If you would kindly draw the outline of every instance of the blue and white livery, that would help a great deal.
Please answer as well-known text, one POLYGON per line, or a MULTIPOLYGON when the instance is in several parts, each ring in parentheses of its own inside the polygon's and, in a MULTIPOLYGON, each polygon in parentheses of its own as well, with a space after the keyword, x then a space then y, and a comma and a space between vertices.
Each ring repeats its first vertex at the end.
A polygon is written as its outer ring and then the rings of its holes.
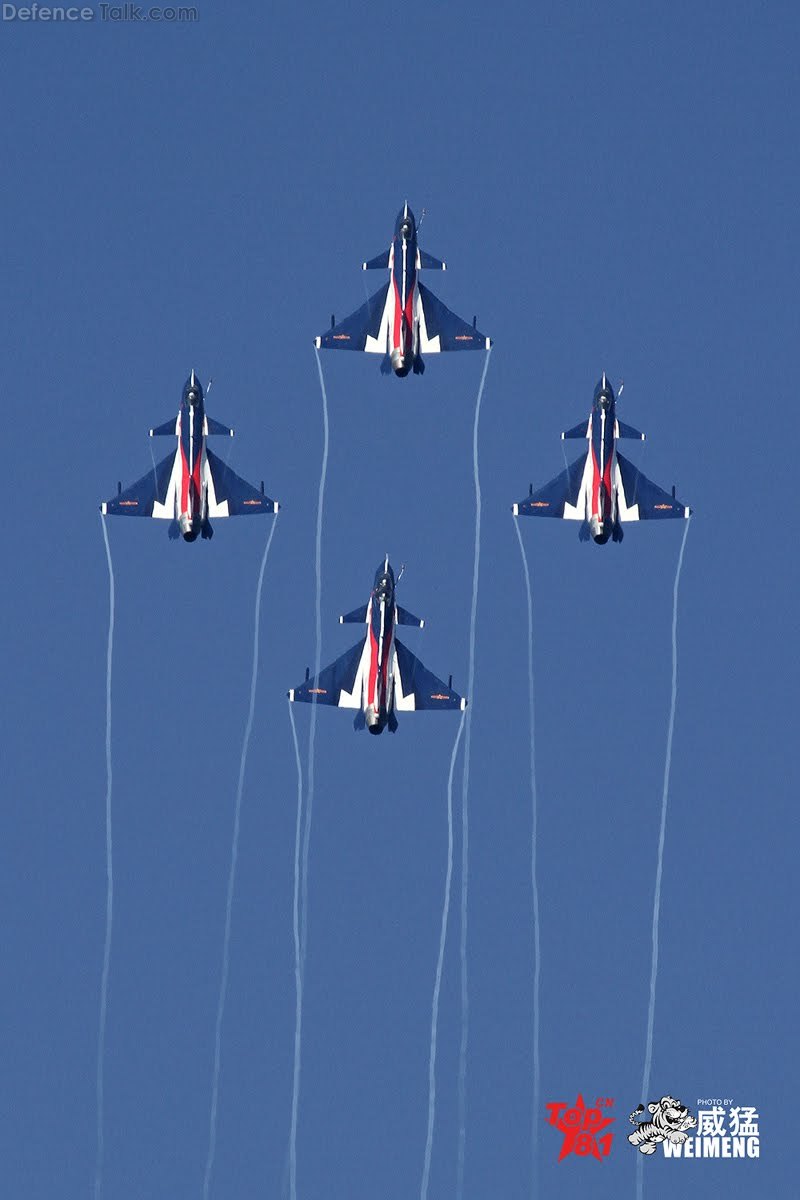
POLYGON ((388 268, 390 280, 360 308, 337 325, 332 317, 331 330, 315 339, 316 348, 355 350, 382 355, 381 373, 404 377, 411 371, 421 375, 425 367, 422 355, 456 350, 489 349, 492 341, 476 329, 476 318, 471 325, 452 312, 420 282, 418 276, 421 269, 445 270, 447 264, 419 249, 415 218, 407 202, 397 216, 394 236, 389 250, 362 264, 364 270, 388 268))
POLYGON ((102 515, 138 516, 169 520, 169 537, 192 542, 200 535, 205 540, 214 536, 210 519, 257 513, 277 513, 280 504, 264 494, 263 482, 259 490, 237 475, 207 447, 207 437, 214 435, 233 437, 234 430, 207 416, 205 412, 203 389, 193 369, 184 387, 178 416, 149 431, 151 436, 177 436, 177 448, 138 481, 124 490, 119 483, 117 496, 101 504, 102 515))
POLYGON ((396 713, 437 709, 464 710, 468 702, 452 689, 452 676, 447 684, 429 671, 395 636, 396 625, 411 625, 421 629, 425 622, 397 604, 395 596, 396 579, 387 556, 376 572, 374 584, 367 604, 339 618, 341 624, 351 623, 367 625, 365 636, 333 663, 311 679, 307 670, 305 682, 287 693, 290 701, 322 704, 358 710, 354 720, 355 730, 366 728, 373 734, 380 734, 386 726, 393 733, 398 728, 396 713))
POLYGON ((622 523, 654 519, 689 518, 691 509, 676 499, 674 486, 670 494, 652 482, 617 450, 618 439, 625 438, 644 441, 644 434, 616 418, 616 399, 612 387, 604 372, 595 389, 591 413, 588 418, 561 435, 563 439, 588 439, 589 446, 586 454, 574 462, 563 472, 537 491, 531 486, 529 496, 511 507, 515 516, 523 515, 553 517, 581 522, 580 539, 585 542, 591 537, 598 545, 610 540, 621 543, 623 536, 622 523))

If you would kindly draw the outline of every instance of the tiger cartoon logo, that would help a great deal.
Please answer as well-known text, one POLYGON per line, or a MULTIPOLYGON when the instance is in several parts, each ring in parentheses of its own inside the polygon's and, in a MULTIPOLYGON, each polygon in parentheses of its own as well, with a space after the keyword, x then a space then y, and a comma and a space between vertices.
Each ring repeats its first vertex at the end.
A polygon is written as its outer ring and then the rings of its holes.
POLYGON ((657 1144, 666 1140, 676 1143, 683 1143, 687 1137, 687 1130, 697 1127, 697 1121, 686 1106, 671 1096, 664 1096, 658 1101, 650 1103, 647 1107, 652 1119, 638 1122, 637 1117, 645 1111, 642 1103, 630 1114, 629 1121, 637 1127, 628 1137, 630 1144, 638 1147, 642 1154, 654 1154, 657 1144))

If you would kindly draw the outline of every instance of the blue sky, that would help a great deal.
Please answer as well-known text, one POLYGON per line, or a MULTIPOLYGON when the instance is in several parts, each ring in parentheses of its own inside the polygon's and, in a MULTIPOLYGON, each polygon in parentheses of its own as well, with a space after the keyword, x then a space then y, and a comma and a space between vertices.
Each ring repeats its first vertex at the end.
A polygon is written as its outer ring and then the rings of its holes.
MULTIPOLYGON (((470 783, 470 1002, 466 1198, 531 1196, 531 935, 525 595, 509 505, 562 467, 559 433, 587 414, 599 372, 626 379, 620 415, 649 436, 630 456, 694 508, 680 592, 678 704, 665 861, 652 1094, 730 1097, 761 1112, 762 1158, 749 1162, 645 1162, 647 1198, 789 1195, 792 1099, 786 1066, 797 971, 791 964, 796 794, 795 426, 797 14, 794 5, 582 3, 431 6, 200 6, 197 24, 2 22, 1 374, 6 430, 2 881, 3 1194, 34 1200, 87 1195, 94 1175, 97 1017, 105 906, 104 719, 107 576, 97 504, 149 466, 147 430, 174 414, 189 367, 214 380, 208 411, 237 429, 231 465, 284 503, 265 578, 256 717, 245 784, 212 1196, 285 1195, 294 1009, 291 909, 296 780, 285 696, 314 656, 314 534, 323 424, 311 338, 364 301, 360 262, 386 247, 402 200, 427 213, 420 243, 449 264, 432 289, 495 339, 479 428, 483 520, 470 783)), ((115 919, 107 1034, 105 1196, 201 1195, 207 1140, 213 1046, 234 798, 249 691, 255 580, 269 527, 257 520, 219 522, 213 544, 171 544, 160 523, 108 522, 118 590, 113 697, 115 919)), ((615 1141, 608 1161, 558 1160, 559 1135, 541 1127, 540 1195, 633 1196, 635 1153, 624 1140, 640 1094, 650 962, 650 919, 669 698, 671 593, 682 527, 631 528, 622 546, 579 545, 574 527, 528 521, 523 530, 533 578, 542 923, 542 1102, 613 1096, 615 1141)), ((319 712, 298 1166, 301 1199, 418 1195, 425 1140, 430 1009, 446 864, 445 779, 458 718, 446 714, 404 718, 396 738, 354 736, 346 714, 319 712)), ((364 601, 382 554, 407 564, 400 600, 427 624, 405 639, 433 670, 466 688, 473 534, 472 423, 482 355, 430 361, 424 378, 384 379, 372 358, 323 356, 332 420, 323 539, 323 662, 352 643, 335 618, 364 601)), ((452 911, 440 1014, 437 1117, 430 1196, 455 1194, 459 931, 452 911)))

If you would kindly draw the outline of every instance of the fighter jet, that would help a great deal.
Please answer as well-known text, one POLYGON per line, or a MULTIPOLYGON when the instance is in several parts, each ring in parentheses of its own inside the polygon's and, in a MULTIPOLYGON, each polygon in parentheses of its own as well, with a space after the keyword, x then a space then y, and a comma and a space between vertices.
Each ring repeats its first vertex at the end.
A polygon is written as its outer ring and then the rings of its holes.
POLYGON ((388 555, 376 571, 374 584, 367 604, 339 618, 340 624, 366 624, 366 635, 333 663, 311 679, 307 668, 305 682, 288 692, 289 700, 330 705, 357 710, 353 727, 359 731, 366 726, 371 734, 380 734, 387 726, 391 733, 397 730, 396 712, 436 709, 466 709, 467 701, 452 690, 452 675, 446 684, 430 672, 395 636, 395 627, 402 624, 423 628, 424 622, 397 604, 395 596, 396 580, 388 555))
POLYGON ((561 435, 562 439, 589 439, 589 451, 538 491, 531 486, 528 498, 512 506, 513 515, 547 516, 582 522, 579 535, 581 541, 588 541, 591 536, 597 544, 604 544, 610 539, 620 543, 624 537, 622 523, 641 520, 689 517, 691 510, 676 499, 674 486, 670 494, 654 484, 617 451, 617 441, 622 438, 644 441, 644 434, 616 419, 616 395, 604 372, 595 389, 591 413, 588 418, 561 435))
POLYGON ((205 540, 214 536, 210 518, 279 511, 279 504, 265 495, 263 481, 259 490, 238 476, 207 447, 207 437, 213 435, 234 437, 234 430, 207 416, 205 410, 203 389, 193 369, 184 386, 178 416, 149 431, 151 436, 177 436, 177 448, 138 481, 123 491, 119 483, 117 496, 99 505, 103 515, 125 515, 170 520, 169 538, 194 542, 199 535, 205 540))
POLYGON ((390 280, 360 308, 337 325, 332 317, 330 331, 314 339, 317 348, 358 350, 382 355, 381 373, 404 377, 411 371, 421 375, 426 367, 421 355, 453 350, 490 349, 491 340, 476 329, 476 317, 471 325, 452 312, 417 279, 420 269, 446 270, 446 263, 419 249, 414 215, 406 202, 397 217, 394 236, 389 250, 362 264, 364 270, 389 268, 390 280))

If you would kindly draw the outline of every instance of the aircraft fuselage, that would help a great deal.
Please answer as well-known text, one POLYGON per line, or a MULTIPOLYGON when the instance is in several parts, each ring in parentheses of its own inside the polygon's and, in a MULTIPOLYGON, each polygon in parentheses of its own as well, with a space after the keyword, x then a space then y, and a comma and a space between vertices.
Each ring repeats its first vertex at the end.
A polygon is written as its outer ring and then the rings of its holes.
POLYGON ((378 571, 367 608, 368 635, 367 640, 368 668, 364 675, 364 691, 362 700, 366 725, 371 734, 379 734, 394 718, 393 710, 394 688, 391 670, 393 643, 396 619, 394 574, 387 560, 383 569, 378 571))
POLYGON ((616 427, 615 398, 613 389, 604 376, 596 388, 589 423, 589 435, 590 447, 587 468, 591 473, 586 493, 586 519, 591 536, 597 544, 605 544, 612 535, 617 520, 615 490, 613 485, 616 448, 616 427))
POLYGON ((389 354, 392 369, 398 377, 405 377, 418 361, 418 340, 416 324, 416 294, 418 251, 416 226, 413 214, 406 202, 397 219, 395 233, 389 252, 389 267, 392 281, 393 315, 389 330, 390 342, 389 354))
POLYGON ((177 422, 179 465, 179 479, 175 494, 175 518, 185 542, 193 542, 201 534, 205 537, 212 536, 207 514, 207 496, 203 478, 203 460, 205 453, 205 433, 206 423, 203 390, 193 371, 185 385, 177 422))

